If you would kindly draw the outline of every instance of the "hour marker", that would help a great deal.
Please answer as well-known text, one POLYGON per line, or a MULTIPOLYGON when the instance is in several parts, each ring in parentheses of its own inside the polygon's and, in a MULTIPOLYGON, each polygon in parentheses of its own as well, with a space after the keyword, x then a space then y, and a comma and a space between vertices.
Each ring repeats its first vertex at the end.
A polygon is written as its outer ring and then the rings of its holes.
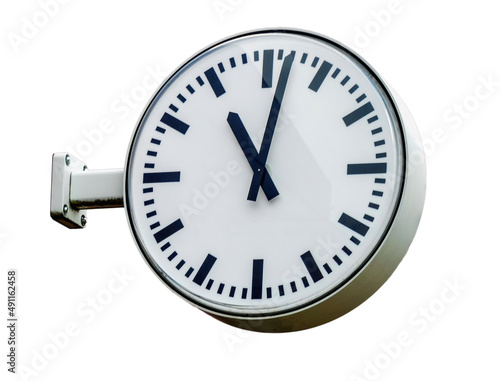
POLYGON ((156 157, 157 156, 157 152, 156 151, 152 151, 148 150, 147 153, 148 156, 156 157))
POLYGON ((246 299, 247 298, 247 294, 248 290, 247 288, 243 288, 242 291, 242 299, 246 299))
POLYGON ((168 241, 166 244, 161 247, 161 251, 164 251, 170 247, 171 245, 168 241))
POLYGON ((159 126, 157 126, 155 130, 160 133, 163 134, 166 132, 166 129, 163 128, 159 126))
POLYGON ((264 50, 263 58, 262 81, 262 88, 272 88, 273 66, 274 50, 270 49, 272 50, 264 50))
POLYGON ((384 184, 386 183, 386 180, 383 178, 375 178, 375 183, 384 184))
POLYGON ((221 62, 217 64, 219 65, 218 66, 220 73, 224 73, 225 71, 225 70, 224 66, 222 62, 221 62))
POLYGON ((242 60, 242 64, 247 64, 247 62, 248 62, 246 53, 243 53, 241 56, 242 60))
POLYGON ((373 174, 379 174, 387 172, 387 163, 360 163, 356 164, 347 164, 347 175, 373 174))
POLYGON ((193 94, 195 91, 193 87, 191 85, 187 85, 186 88, 189 92, 191 94, 193 94))
POLYGON ((161 118, 161 122, 181 133, 184 134, 186 133, 189 127, 189 125, 181 121, 175 117, 167 113, 164 113, 163 117, 161 118))
POLYGON ((309 85, 309 89, 313 90, 313 91, 317 92, 331 68, 332 64, 326 61, 324 61, 321 65, 319 69, 317 71, 314 77, 309 85))
POLYGON ((297 289, 295 281, 291 281, 293 282, 290 282, 290 286, 293 293, 297 292, 297 289))
POLYGON ((374 146, 380 146, 385 144, 385 140, 381 140, 374 142, 374 146))
POLYGON ((319 60, 319 57, 315 57, 313 60, 313 62, 311 64, 312 67, 316 67, 319 60))
POLYGON ((153 183, 180 182, 180 172, 154 172, 152 173, 144 173, 143 178, 143 182, 144 184, 153 183))
POLYGON ((154 199, 149 199, 145 201, 144 202, 144 206, 148 206, 154 204, 154 199))
POLYGON ((381 197, 383 196, 383 192, 374 190, 372 193, 373 196, 381 197))
POLYGON ((151 141, 152 144, 159 145, 161 144, 161 141, 157 139, 152 138, 151 141))
POLYGON ((343 263, 341 259, 336 255, 332 257, 334 258, 333 259, 336 263, 336 264, 340 266, 343 263))
POLYGON ((153 163, 145 163, 145 164, 144 168, 153 169, 155 168, 155 164, 153 163))
POLYGON ((369 208, 372 208, 377 210, 379 209, 379 205, 375 203, 371 203, 371 201, 368 205, 369 208))
POLYGON ((180 219, 178 219, 154 234, 155 239, 157 243, 161 242, 170 236, 174 234, 183 228, 184 226, 180 219))
POLYGON ((352 251, 348 248, 345 246, 343 248, 342 246, 342 251, 348 255, 351 255, 352 253, 352 251))
POLYGON ((235 286, 231 286, 230 292, 229 293, 229 297, 234 297, 236 289, 236 287, 235 286))
POLYGON ((278 51, 278 55, 277 59, 280 60, 284 59, 283 58, 283 53, 284 53, 283 49, 281 49, 278 51))
POLYGON ((360 240, 353 236, 350 238, 350 241, 357 245, 359 245, 360 244, 360 240))
POLYGON ((361 222, 350 216, 345 213, 343 213, 338 221, 341 224, 354 231, 362 236, 365 236, 369 229, 369 227, 365 225, 361 222))
POLYGON ((371 124, 372 123, 378 120, 378 116, 376 115, 372 117, 367 120, 367 122, 371 124))
POLYGON ((201 286, 208 275, 214 264, 217 259, 217 258, 210 254, 208 254, 202 264, 200 268, 193 279, 193 282, 201 286))
POLYGON ((382 132, 382 128, 381 127, 377 127, 379 128, 376 128, 371 131, 372 135, 374 135, 382 132))
POLYGON ((336 78, 340 72, 341 70, 338 68, 336 68, 332 75, 332 78, 336 78))
POLYGON ((181 94, 178 94, 177 97, 182 103, 185 103, 186 102, 186 98, 181 94))
POLYGON ((254 60, 255 62, 259 61, 259 51, 254 51, 254 60))
POLYGON ((303 64, 305 63, 308 55, 307 53, 303 53, 302 57, 301 58, 300 63, 303 64))
POLYGON ((351 125, 356 122, 370 113, 374 111, 374 109, 370 101, 355 110, 344 117, 343 116, 343 120, 346 126, 347 127, 351 125))
POLYGON ((170 103, 169 107, 172 111, 177 112, 178 110, 178 109, 175 105, 171 104, 170 103))
POLYGON ((170 254, 167 258, 170 262, 171 261, 178 255, 177 252, 174 251, 174 252, 170 254))
POLYGON ((315 283, 322 279, 324 277, 323 276, 315 260, 310 251, 307 252, 301 255, 301 258, 312 279, 315 283))
POLYGON ((222 95, 226 92, 217 74, 213 68, 211 68, 204 72, 204 73, 210 85, 216 96, 216 97, 220 97, 222 95))
POLYGON ((148 218, 150 218, 157 215, 157 212, 155 211, 153 211, 146 214, 147 219, 148 218))
POLYGON ((200 76, 197 76, 196 79, 199 85, 202 86, 204 85, 204 82, 200 76))
POLYGON ((233 68, 237 65, 236 64, 234 57, 233 57, 229 59, 231 68, 233 68))
POLYGON ((179 270, 184 266, 185 262, 185 260, 181 260, 176 266, 176 269, 179 270))
POLYGON ((151 226, 150 224, 150 229, 153 230, 160 226, 160 223, 158 222, 153 223, 151 226))
POLYGON ((251 299, 262 299, 262 295, 263 273, 263 265, 264 259, 255 259, 253 261, 252 282, 251 295, 251 299))
POLYGON ((267 298, 272 298, 272 288, 270 287, 269 286, 266 290, 266 294, 267 298))
POLYGON ((143 189, 143 193, 149 193, 153 192, 153 188, 151 187, 147 188, 145 188, 143 189))

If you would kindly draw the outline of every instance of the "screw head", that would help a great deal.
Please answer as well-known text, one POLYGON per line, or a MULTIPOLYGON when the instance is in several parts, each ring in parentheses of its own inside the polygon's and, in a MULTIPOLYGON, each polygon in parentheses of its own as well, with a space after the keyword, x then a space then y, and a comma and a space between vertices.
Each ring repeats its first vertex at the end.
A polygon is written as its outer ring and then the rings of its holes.
POLYGON ((68 153, 65 157, 65 162, 67 166, 69 166, 71 162, 71 159, 68 153))
POLYGON ((67 214, 69 209, 67 205, 65 204, 63 207, 63 214, 65 215, 67 214))
POLYGON ((86 225, 87 221, 86 217, 87 216, 83 215, 81 217, 81 225, 84 227, 86 225))

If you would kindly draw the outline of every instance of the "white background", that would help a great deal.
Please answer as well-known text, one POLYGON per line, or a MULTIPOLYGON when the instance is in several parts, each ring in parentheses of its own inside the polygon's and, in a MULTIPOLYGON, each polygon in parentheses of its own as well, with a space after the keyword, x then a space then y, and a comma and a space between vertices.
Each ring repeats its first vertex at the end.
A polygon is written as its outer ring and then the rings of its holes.
POLYGON ((0 379, 44 380, 167 379, 249 380, 254 379, 390 380, 489 379, 497 373, 499 330, 497 279, 500 253, 493 242, 499 225, 498 104, 500 97, 500 26, 495 2, 483 0, 469 1, 392 0, 376 1, 271 1, 256 0, 152 1, 30 1, 1 3, 0 10, 0 294, 0 317, 7 314, 7 268, 18 270, 18 355, 16 376, 6 372, 7 329, 0 330, 0 379), (244 30, 274 26, 295 27, 319 32, 354 47, 395 89, 410 107, 427 147, 428 193, 420 228, 409 252, 390 280, 367 302, 340 319, 311 330, 285 334, 261 334, 238 330, 212 319, 171 293, 146 266, 130 235, 123 209, 89 212, 86 230, 68 230, 49 219, 50 169, 52 152, 74 150, 91 169, 122 168, 131 132, 152 91, 150 73, 157 70, 163 78, 196 51, 219 39, 244 30), (97 134, 101 121, 112 120, 114 130, 97 134), (92 309, 92 298, 113 296, 92 309), (115 284, 116 274, 126 274, 125 280, 115 284), (125 108, 124 96, 133 100, 125 108))

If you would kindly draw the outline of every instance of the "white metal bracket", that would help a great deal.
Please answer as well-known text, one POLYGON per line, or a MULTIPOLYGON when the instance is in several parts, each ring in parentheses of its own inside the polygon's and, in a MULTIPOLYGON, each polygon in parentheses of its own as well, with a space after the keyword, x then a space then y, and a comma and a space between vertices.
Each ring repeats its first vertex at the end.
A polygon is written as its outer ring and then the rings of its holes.
POLYGON ((87 222, 86 209, 97 209, 123 207, 123 169, 103 170, 88 170, 86 164, 66 153, 54 153, 52 160, 51 204, 50 209, 51 217, 56 221, 69 228, 84 228, 87 222))

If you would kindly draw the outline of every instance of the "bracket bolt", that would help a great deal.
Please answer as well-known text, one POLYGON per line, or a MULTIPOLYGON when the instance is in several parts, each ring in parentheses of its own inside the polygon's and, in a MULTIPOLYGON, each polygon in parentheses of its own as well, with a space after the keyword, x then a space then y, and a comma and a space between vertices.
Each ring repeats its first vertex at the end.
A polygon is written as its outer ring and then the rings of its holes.
POLYGON ((86 225, 87 221, 86 217, 87 216, 83 215, 81 217, 81 225, 84 227, 86 225))
POLYGON ((68 209, 69 210, 67 205, 65 204, 63 207, 63 214, 65 215, 68 213, 68 209))
POLYGON ((67 166, 69 166, 71 162, 71 159, 69 155, 67 154, 65 157, 65 162, 67 166))

